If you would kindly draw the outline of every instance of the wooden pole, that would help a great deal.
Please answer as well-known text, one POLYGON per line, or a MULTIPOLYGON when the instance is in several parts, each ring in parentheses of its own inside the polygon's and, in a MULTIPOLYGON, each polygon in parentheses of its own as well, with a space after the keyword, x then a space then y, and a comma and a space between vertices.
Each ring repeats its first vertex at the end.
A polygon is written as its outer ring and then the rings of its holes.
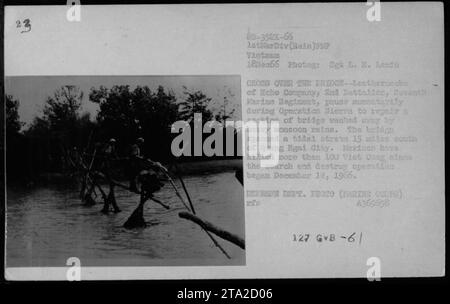
POLYGON ((152 196, 150 196, 149 199, 159 204, 165 208, 165 209, 169 210, 170 208, 171 207, 163 203, 157 199, 152 196))
POLYGON ((203 232, 204 230, 205 232, 213 242, 216 247, 229 259, 231 259, 230 255, 224 250, 224 249, 213 236, 211 233, 203 228, 202 227, 203 232))
MULTIPOLYGON (((186 186, 182 177, 181 178, 181 174, 176 173, 178 174, 176 174, 180 181, 187 198, 191 208, 193 214, 196 214, 192 201, 188 192, 186 186)), ((179 171, 179 169, 177 165, 175 163, 175 166, 176 170, 179 171)))
POLYGON ((179 212, 179 217, 182 218, 189 220, 199 225, 200 226, 204 229, 211 232, 224 239, 234 244, 243 249, 245 249, 245 241, 241 238, 223 229, 218 227, 207 221, 202 219, 199 217, 191 213, 187 212, 179 212))

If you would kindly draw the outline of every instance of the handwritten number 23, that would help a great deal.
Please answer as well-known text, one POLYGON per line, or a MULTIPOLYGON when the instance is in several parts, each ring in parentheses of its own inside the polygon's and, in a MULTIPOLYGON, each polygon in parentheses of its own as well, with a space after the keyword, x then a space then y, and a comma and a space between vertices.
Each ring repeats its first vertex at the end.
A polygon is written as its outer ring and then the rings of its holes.
MULTIPOLYGON (((31 31, 31 26, 30 19, 24 19, 23 21, 23 26, 27 29, 22 31, 21 32, 21 33, 25 33, 31 31)), ((19 20, 16 21, 17 28, 20 28, 22 25, 21 26, 21 21, 19 20)))

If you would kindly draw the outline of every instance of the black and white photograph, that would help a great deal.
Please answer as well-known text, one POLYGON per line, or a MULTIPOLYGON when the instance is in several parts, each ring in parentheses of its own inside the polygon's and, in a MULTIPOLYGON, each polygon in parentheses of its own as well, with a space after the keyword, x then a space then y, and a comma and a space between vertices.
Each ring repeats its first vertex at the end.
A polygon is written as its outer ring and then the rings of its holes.
POLYGON ((445 12, 443 2, 405 2, 371 1, 336 3, 132 4, 104 5, 65 1, 56 5, 6 5, 4 11, 4 160, 5 280, 10 281, 130 281, 141 280, 182 281, 182 288, 169 296, 181 303, 191 299, 199 303, 221 297, 239 302, 247 295, 255 297, 248 303, 279 296, 270 285, 252 291, 249 282, 300 280, 358 280, 368 284, 399 278, 443 278, 446 272, 445 143, 445 12), (188 281, 242 280, 243 286, 221 293, 206 286, 189 290, 188 281))
POLYGON ((233 123, 241 119, 240 76, 212 75, 203 76, 52 76, 10 77, 6 79, 7 209, 6 266, 11 267, 52 267, 64 265, 69 257, 76 258, 85 266, 170 266, 245 265, 245 239, 242 164, 240 149, 240 129, 233 123), (203 125, 212 125, 208 133, 204 133, 203 125))

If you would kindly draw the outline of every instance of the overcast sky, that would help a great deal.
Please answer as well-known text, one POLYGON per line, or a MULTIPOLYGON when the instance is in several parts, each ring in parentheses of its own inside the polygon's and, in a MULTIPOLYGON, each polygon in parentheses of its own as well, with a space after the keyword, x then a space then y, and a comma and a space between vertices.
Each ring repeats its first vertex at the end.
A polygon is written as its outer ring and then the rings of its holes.
POLYGON ((82 102, 82 112, 90 112, 93 119, 98 111, 98 105, 88 100, 91 87, 99 88, 102 85, 110 89, 113 85, 130 85, 131 90, 138 86, 147 86, 154 92, 159 85, 164 87, 166 91, 170 88, 175 94, 178 101, 184 100, 183 89, 184 85, 190 90, 200 90, 213 100, 211 101, 216 105, 222 104, 225 96, 229 99, 229 108, 233 107, 236 109, 232 119, 241 120, 241 107, 240 76, 26 76, 20 77, 6 77, 5 82, 5 90, 6 94, 11 95, 20 102, 19 110, 20 120, 27 124, 24 128, 37 116, 41 116, 43 107, 47 97, 52 96, 56 89, 66 85, 71 85, 78 86, 84 94, 82 102))

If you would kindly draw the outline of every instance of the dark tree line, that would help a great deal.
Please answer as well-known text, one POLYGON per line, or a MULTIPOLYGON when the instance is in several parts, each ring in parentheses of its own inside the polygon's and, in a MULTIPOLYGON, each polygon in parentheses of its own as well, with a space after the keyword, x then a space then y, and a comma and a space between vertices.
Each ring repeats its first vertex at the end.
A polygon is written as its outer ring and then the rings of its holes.
POLYGON ((210 106, 212 100, 200 91, 190 91, 184 88, 185 99, 178 101, 173 92, 165 90, 160 85, 155 92, 146 86, 138 86, 132 91, 128 85, 117 85, 110 88, 90 88, 89 100, 99 105, 99 110, 94 120, 91 119, 90 114, 82 112, 81 103, 84 94, 76 86, 64 86, 55 91, 53 95, 47 98, 41 116, 35 118, 26 130, 21 131, 23 125, 18 114, 19 102, 9 95, 5 96, 5 104, 7 175, 8 179, 32 180, 38 178, 44 173, 63 173, 68 171, 67 153, 75 148, 90 154, 94 148, 112 138, 116 139, 118 155, 127 155, 130 147, 139 136, 145 138, 144 149, 145 155, 157 161, 170 162, 173 157, 170 149, 171 141, 177 135, 171 133, 171 124, 178 120, 184 120, 193 125, 194 113, 202 113, 203 122, 211 120, 224 121, 235 110, 229 109, 228 113, 222 110, 214 112, 210 106))

